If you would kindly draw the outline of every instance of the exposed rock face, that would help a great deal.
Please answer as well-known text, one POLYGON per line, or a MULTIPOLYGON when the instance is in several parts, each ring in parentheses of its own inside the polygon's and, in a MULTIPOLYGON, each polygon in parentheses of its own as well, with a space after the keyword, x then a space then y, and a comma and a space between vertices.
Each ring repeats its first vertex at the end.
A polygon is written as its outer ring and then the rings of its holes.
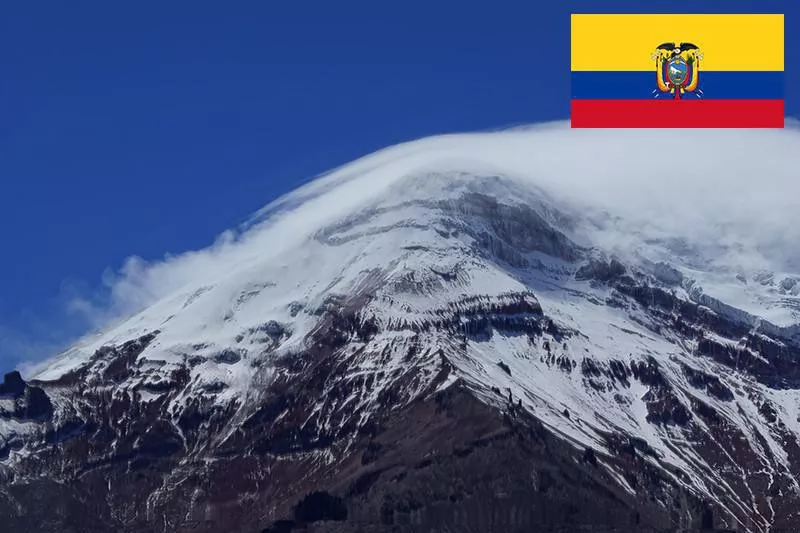
POLYGON ((579 246, 569 238, 570 218, 533 202, 512 204, 473 192, 445 200, 416 200, 376 206, 317 232, 298 254, 252 270, 252 277, 206 285, 156 305, 93 342, 78 346, 33 380, 9 372, 0 385, 0 514, 6 531, 77 532, 430 532, 718 532, 787 533, 799 530, 800 478, 800 342, 792 329, 766 322, 695 290, 677 269, 662 263, 647 266, 579 246))
POLYGON ((18 371, 13 371, 6 374, 2 383, 0 383, 0 396, 10 396, 16 398, 20 396, 24 391, 26 386, 24 381, 18 371))
POLYGON ((6 400, 0 407, 0 419, 13 420, 21 422, 32 421, 40 422, 49 421, 53 414, 53 406, 49 398, 41 388, 34 386, 28 386, 16 370, 5 375, 3 383, 0 383, 0 399, 6 400))
MULTIPOLYGON (((511 406, 502 413, 478 401, 460 382, 392 414, 357 438, 344 460, 322 465, 306 455, 319 447, 313 440, 275 451, 256 450, 245 455, 220 454, 213 463, 181 465, 170 445, 170 433, 153 429, 132 454, 89 466, 65 486, 44 478, 31 483, 10 483, 0 508, 10 531, 143 531, 154 526, 153 514, 165 520, 170 531, 318 531, 322 532, 459 530, 466 531, 568 531, 572 530, 661 532, 674 530, 674 524, 682 522, 699 530, 707 510, 699 500, 676 489, 667 495, 675 508, 671 510, 624 492, 591 454, 565 445, 528 414, 511 406), (156 479, 179 470, 182 480, 155 502, 145 497, 157 486, 156 479), (18 514, 19 504, 26 508, 37 503, 48 504, 44 511, 18 514), (190 510, 192 498, 206 502, 201 512, 190 510)), ((637 457, 637 450, 622 448, 620 461, 635 465, 645 484, 657 487, 667 481, 637 457)), ((71 459, 66 453, 57 458, 63 464, 71 459)), ((258 435, 247 436, 251 443, 258 435)))

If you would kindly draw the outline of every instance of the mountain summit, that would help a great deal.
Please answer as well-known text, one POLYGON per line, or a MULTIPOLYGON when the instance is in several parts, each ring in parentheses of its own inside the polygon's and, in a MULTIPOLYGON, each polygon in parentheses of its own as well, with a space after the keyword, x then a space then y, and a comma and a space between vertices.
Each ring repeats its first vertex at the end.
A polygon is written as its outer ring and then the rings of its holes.
POLYGON ((799 187, 794 177, 798 132, 578 132, 552 125, 493 133, 436 137, 390 148, 324 175, 262 210, 241 231, 224 234, 213 247, 151 264, 131 260, 112 287, 110 314, 124 317, 41 365, 31 377, 9 372, 0 387, 0 514, 11 531, 247 531, 674 532, 712 531, 791 532, 800 527, 800 257, 796 248, 799 187))

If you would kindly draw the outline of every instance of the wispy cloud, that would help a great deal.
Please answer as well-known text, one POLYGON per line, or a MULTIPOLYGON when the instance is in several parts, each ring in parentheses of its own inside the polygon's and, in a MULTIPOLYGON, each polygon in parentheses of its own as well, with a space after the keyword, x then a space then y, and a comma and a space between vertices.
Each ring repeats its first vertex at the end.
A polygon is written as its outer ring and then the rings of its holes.
POLYGON ((0 358, 7 367, 6 371, 16 367, 21 367, 25 368, 28 363, 38 361, 53 354, 63 345, 47 336, 35 335, 6 327, 0 326, 0 358))
MULTIPOLYGON (((800 123, 789 118, 786 130, 572 130, 560 123, 497 132, 440 136, 391 147, 328 173, 262 209, 246 227, 225 231, 209 248, 166 257, 151 263, 132 256, 121 268, 106 273, 97 289, 70 298, 69 309, 85 317, 91 327, 102 327, 187 287, 209 284, 255 264, 280 257, 282 251, 304 240, 322 227, 386 195, 403 194, 404 179, 422 173, 440 170, 501 173, 533 184, 579 211, 611 213, 621 222, 614 230, 594 235, 611 245, 634 252, 648 236, 678 237, 704 249, 718 263, 734 262, 750 268, 769 268, 800 273, 800 181, 797 170, 800 159, 800 123)), ((433 190, 415 194, 436 194, 433 190)))

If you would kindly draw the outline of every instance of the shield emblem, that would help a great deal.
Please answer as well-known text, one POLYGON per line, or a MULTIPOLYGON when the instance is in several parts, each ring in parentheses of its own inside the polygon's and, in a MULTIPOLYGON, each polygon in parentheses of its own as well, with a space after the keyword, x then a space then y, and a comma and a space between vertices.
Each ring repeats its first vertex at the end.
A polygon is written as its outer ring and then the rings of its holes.
POLYGON ((667 67, 667 77, 670 83, 675 86, 683 86, 687 81, 689 73, 689 67, 686 61, 680 57, 669 60, 667 67))

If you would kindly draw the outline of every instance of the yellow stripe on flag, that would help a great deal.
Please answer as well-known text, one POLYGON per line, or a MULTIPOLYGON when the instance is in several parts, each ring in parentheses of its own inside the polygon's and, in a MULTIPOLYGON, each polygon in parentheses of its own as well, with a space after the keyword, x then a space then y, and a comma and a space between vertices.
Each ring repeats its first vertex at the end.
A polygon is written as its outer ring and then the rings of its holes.
POLYGON ((784 15, 780 14, 572 14, 571 19, 571 70, 576 71, 649 71, 655 68, 651 57, 656 47, 665 42, 691 42, 699 47, 703 55, 702 69, 714 71, 780 71, 784 69, 784 15))

